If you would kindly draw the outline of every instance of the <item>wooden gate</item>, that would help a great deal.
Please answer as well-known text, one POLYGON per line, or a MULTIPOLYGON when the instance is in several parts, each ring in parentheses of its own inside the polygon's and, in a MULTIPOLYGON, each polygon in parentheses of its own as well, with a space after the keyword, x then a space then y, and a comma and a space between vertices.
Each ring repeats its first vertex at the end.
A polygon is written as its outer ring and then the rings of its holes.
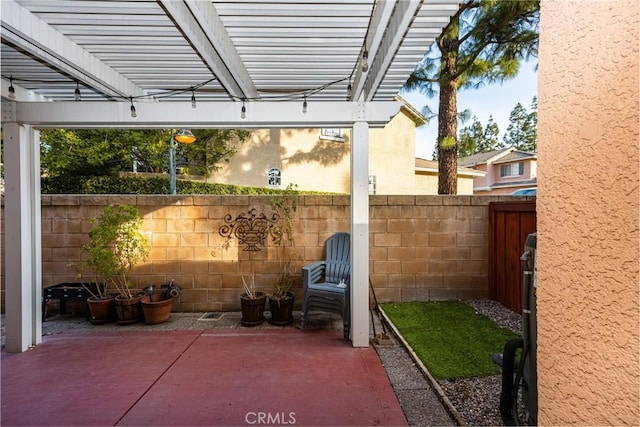
POLYGON ((536 201, 523 201, 521 202, 491 202, 489 208, 489 298, 497 301, 514 311, 520 313, 522 312, 522 299, 523 275, 520 258, 524 251, 526 237, 531 233, 536 232, 536 201))

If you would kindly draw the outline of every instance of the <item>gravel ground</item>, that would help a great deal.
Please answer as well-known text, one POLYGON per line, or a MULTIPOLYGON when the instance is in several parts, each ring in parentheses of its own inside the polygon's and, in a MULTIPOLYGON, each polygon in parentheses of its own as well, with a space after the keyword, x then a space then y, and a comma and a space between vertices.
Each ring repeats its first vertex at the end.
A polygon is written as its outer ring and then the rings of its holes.
MULTIPOLYGON (((487 377, 448 381, 438 381, 448 398, 469 426, 503 426, 498 407, 501 388, 501 375, 487 377)), ((508 328, 520 335, 522 330, 522 316, 508 309, 497 302, 485 299, 465 301, 471 306, 475 308, 477 312, 488 317, 501 327, 508 328)))

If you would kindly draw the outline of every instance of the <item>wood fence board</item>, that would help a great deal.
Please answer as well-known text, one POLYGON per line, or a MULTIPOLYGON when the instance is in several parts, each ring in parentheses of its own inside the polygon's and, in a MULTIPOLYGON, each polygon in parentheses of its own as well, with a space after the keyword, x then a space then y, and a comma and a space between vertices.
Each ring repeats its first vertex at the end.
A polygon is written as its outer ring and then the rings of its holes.
POLYGON ((535 201, 524 201, 520 202, 499 202, 489 203, 489 297, 497 301, 516 312, 522 313, 522 298, 523 276, 520 257, 524 251, 524 244, 527 236, 536 231, 536 224, 535 201))

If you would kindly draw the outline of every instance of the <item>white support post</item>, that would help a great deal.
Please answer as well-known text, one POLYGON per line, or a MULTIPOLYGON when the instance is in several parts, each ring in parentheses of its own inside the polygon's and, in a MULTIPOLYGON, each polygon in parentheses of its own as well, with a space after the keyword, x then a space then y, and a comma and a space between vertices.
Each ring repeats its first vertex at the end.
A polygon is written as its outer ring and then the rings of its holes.
POLYGON ((41 245, 41 215, 39 133, 35 131, 29 126, 21 126, 15 123, 3 123, 5 180, 5 259, 6 273, 5 280, 6 344, 5 348, 7 352, 22 352, 42 341, 42 268, 41 245))
POLYGON ((355 121, 352 130, 351 157, 351 280, 351 337, 353 347, 369 347, 369 204, 368 183, 369 149, 369 124, 365 121, 355 121))

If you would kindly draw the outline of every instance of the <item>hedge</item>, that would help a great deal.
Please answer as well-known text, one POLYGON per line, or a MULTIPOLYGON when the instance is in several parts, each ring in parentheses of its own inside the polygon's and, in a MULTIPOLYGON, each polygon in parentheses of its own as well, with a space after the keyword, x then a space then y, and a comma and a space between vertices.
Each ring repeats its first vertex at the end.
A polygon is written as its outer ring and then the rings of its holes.
MULTIPOLYGON (((41 182, 41 193, 46 194, 168 194, 169 184, 168 179, 155 177, 150 178, 140 177, 97 176, 85 177, 77 177, 42 177, 41 182)), ((247 187, 215 183, 207 183, 183 180, 177 180, 176 187, 177 194, 201 194, 224 195, 254 195, 279 194, 291 190, 284 190, 255 187, 247 187)))

